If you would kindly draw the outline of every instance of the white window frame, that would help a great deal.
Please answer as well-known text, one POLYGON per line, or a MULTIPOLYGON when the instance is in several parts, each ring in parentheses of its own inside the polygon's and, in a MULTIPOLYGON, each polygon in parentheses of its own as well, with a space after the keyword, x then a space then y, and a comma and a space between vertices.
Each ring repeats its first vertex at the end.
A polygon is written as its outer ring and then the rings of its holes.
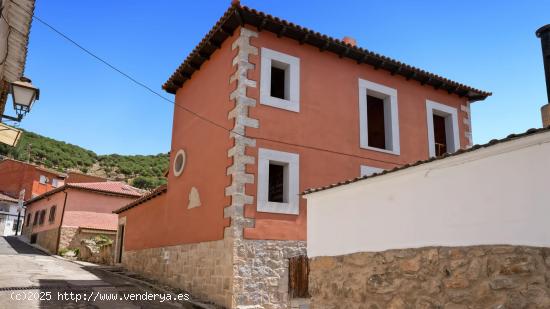
POLYGON ((39 183, 42 184, 47 184, 48 182, 48 178, 44 175, 40 175, 39 179, 39 183))
POLYGON ((360 147, 364 149, 372 150, 396 155, 400 155, 400 148, 399 125, 398 113, 397 90, 392 88, 363 79, 359 79, 359 113, 360 135, 360 147), (384 100, 384 113, 385 117, 384 121, 385 127, 385 137, 387 149, 372 147, 368 145, 367 94, 384 100))
POLYGON ((261 48, 260 102, 261 104, 296 112, 300 112, 300 59, 296 57, 292 56, 266 48, 261 48), (286 100, 271 96, 271 69, 273 61, 287 65, 285 80, 285 95, 290 99, 286 100))
POLYGON ((297 154, 261 148, 258 151, 258 178, 257 201, 257 211, 262 212, 297 215, 299 214, 299 154, 297 154), (286 166, 285 179, 285 194, 288 194, 287 202, 283 203, 268 201, 269 171, 269 166, 270 162, 281 163, 286 166))
POLYGON ((365 165, 361 165, 360 170, 360 176, 362 177, 367 176, 367 177, 372 175, 375 174, 383 172, 386 169, 374 167, 365 165))
POLYGON ((450 153, 460 150, 460 141, 458 123, 458 113, 457 109, 447 105, 426 99, 427 121, 428 136, 429 156, 431 157, 435 157, 435 140, 434 135, 433 114, 445 117, 446 141, 448 148, 453 147, 453 149, 446 149, 450 153))

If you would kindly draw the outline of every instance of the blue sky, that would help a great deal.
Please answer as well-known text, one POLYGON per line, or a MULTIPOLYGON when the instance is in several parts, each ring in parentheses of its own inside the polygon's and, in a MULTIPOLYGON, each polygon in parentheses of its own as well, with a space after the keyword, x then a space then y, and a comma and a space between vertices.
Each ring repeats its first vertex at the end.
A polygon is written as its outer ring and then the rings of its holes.
MULTIPOLYGON (((358 45, 477 88, 494 92, 492 97, 472 105, 474 143, 481 143, 541 125, 540 106, 547 102, 540 44, 534 33, 537 28, 549 22, 550 1, 301 1, 283 0, 273 1, 243 0, 243 4, 338 38, 348 35, 357 38, 358 45)), ((26 73, 41 90, 41 97, 34 109, 22 122, 21 127, 54 138, 82 146, 98 153, 151 154, 169 151, 170 144, 173 106, 137 86, 73 46, 35 20, 32 27, 26 73)), ((120 0, 71 1, 67 0, 49 1, 37 0, 36 14, 84 46, 159 92, 163 83, 229 6, 230 1, 142 1, 120 0)), ((163 92, 169 99, 173 96, 163 92)))

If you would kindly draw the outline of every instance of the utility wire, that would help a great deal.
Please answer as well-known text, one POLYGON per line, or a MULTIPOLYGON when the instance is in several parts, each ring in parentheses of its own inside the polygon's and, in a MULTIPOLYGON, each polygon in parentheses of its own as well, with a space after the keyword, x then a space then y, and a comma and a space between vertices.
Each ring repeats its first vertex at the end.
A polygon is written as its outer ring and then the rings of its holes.
POLYGON ((249 136, 245 134, 241 134, 216 122, 201 115, 196 112, 178 104, 174 101, 167 98, 157 91, 136 79, 110 63, 75 41, 65 34, 31 12, 28 11, 15 1, 10 1, 32 16, 32 18, 36 20, 63 38, 71 43, 79 49, 128 79, 132 82, 141 87, 165 101, 174 105, 210 124, 229 132, 244 137, 282 144, 290 146, 299 147, 319 151, 346 156, 392 164, 403 164, 369 157, 365 157, 353 154, 341 152, 334 150, 326 149, 313 146, 304 145, 276 140, 268 138, 255 136, 249 136))

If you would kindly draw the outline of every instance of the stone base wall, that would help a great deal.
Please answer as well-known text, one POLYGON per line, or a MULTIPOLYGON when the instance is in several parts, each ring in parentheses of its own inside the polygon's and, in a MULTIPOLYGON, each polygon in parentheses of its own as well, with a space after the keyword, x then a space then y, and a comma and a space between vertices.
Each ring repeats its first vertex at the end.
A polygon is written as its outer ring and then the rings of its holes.
POLYGON ((359 253, 334 257, 318 257, 311 259, 309 288, 312 299, 312 308, 370 308, 451 308, 455 309, 478 308, 550 308, 550 248, 510 246, 474 246, 472 247, 448 247, 394 250, 376 253, 359 253))
POLYGON ((61 233, 59 241, 59 250, 66 248, 78 248, 79 246, 80 245, 76 245, 73 241, 78 233, 78 228, 76 227, 62 227, 61 229, 61 233))
POLYGON ((224 240, 131 251, 124 251, 122 259, 123 266, 129 270, 154 279, 165 284, 190 292, 193 296, 208 300, 228 308, 292 308, 288 295, 288 258, 306 254, 306 243, 302 241, 279 241, 228 239, 224 240))
MULTIPOLYGON (((42 231, 37 233, 37 237, 36 244, 42 248, 53 254, 56 254, 56 252, 58 233, 59 230, 56 228, 44 231, 42 231)), ((29 238, 30 240, 30 235, 29 238)))
POLYGON ((289 273, 289 258, 302 255, 306 255, 306 241, 300 241, 245 240, 235 240, 234 255, 234 307, 251 308, 291 308, 288 291, 289 273))
POLYGON ((123 252, 122 263, 129 270, 146 276, 168 285, 190 292, 193 296, 212 301, 216 304, 231 308, 232 300, 231 288, 232 284, 232 251, 233 245, 231 239, 193 244, 188 244, 159 248, 155 248, 123 252))

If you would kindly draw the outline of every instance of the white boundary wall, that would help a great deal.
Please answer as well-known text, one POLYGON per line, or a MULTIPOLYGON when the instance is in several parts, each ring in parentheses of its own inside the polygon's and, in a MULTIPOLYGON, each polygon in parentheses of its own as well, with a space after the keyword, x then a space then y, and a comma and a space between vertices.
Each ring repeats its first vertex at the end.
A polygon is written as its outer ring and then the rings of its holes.
POLYGON ((335 188, 306 195, 308 202, 308 257, 333 256, 359 252, 373 252, 391 249, 414 248, 428 246, 460 246, 505 244, 550 247, 550 132, 546 131, 498 144, 485 148, 335 188))

